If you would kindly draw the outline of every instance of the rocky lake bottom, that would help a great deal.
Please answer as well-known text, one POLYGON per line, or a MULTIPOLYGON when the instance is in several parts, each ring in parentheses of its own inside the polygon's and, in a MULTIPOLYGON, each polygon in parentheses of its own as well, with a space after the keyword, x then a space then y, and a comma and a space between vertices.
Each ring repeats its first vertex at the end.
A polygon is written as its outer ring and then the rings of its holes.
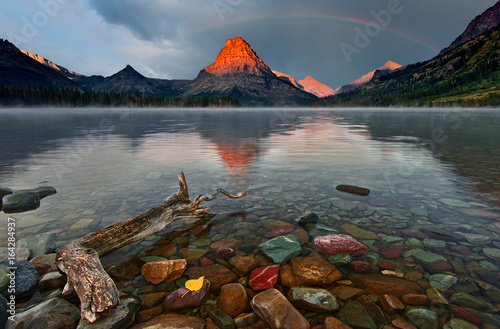
MULTIPOLYGON (((186 220, 176 222, 158 234, 118 250, 100 260, 122 294, 120 307, 91 326, 82 320, 78 328, 349 328, 500 328, 500 151, 498 126, 500 115, 493 111, 458 110, 417 112, 411 111, 300 111, 196 112, 99 112, 92 114, 53 113, 27 120, 10 113, 0 120, 14 129, 33 131, 11 144, 33 145, 28 151, 13 147, 0 167, 0 185, 16 190, 46 185, 56 187, 57 193, 42 199, 37 210, 0 216, 6 222, 9 217, 15 219, 17 244, 27 248, 16 267, 24 271, 23 286, 16 290, 16 323, 7 322, 10 328, 27 328, 43 318, 49 328, 74 328, 80 320, 78 295, 61 296, 66 279, 55 269, 55 251, 68 242, 138 214, 158 204, 178 190, 177 173, 184 170, 192 199, 199 193, 213 193, 219 186, 235 194, 245 189, 247 196, 234 200, 221 196, 205 204, 218 215, 205 221, 186 220), (365 197, 337 190, 338 184, 351 184, 371 190, 365 197), (205 277, 199 291, 187 290, 186 281, 205 277)), ((7 223, 1 228, 2 243, 7 235, 7 223)), ((4 297, 10 296, 2 287, 4 297)))

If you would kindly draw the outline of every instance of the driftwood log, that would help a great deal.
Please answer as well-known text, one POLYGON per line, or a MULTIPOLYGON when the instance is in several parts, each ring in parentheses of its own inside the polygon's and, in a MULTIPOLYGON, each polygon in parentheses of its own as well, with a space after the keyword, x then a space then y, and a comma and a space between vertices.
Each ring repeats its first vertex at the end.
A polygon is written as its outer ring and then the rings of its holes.
POLYGON ((139 241, 148 236, 163 230, 169 224, 183 218, 193 218, 208 219, 216 215, 206 207, 200 207, 200 202, 212 200, 220 193, 232 198, 239 198, 245 196, 245 192, 234 195, 218 188, 215 193, 207 196, 201 194, 192 201, 189 198, 187 183, 182 172, 178 175, 179 185, 179 191, 166 199, 163 203, 125 221, 106 227, 101 230, 71 242, 61 248, 56 257, 56 264, 61 271, 67 274, 68 280, 62 294, 68 294, 75 290, 81 301, 81 316, 91 323, 105 315, 120 303, 117 288, 112 280, 102 267, 99 258, 104 256, 126 245, 139 241))

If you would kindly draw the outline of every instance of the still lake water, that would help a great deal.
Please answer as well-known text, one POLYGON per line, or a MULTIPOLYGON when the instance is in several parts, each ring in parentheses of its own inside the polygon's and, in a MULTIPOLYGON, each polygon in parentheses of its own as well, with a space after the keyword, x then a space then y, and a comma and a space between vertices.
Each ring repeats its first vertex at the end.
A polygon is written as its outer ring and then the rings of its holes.
MULTIPOLYGON (((340 223, 350 223, 388 235, 401 235, 401 230, 419 230, 434 239, 445 239, 448 247, 437 252, 456 257, 449 248, 456 244, 466 245, 476 257, 468 261, 485 260, 491 265, 500 267, 500 262, 482 255, 482 247, 500 248, 500 112, 495 110, 465 109, 347 109, 338 110, 254 109, 81 110, 5 109, 0 111, 0 185, 15 189, 26 189, 44 185, 54 186, 59 192, 42 200, 40 208, 34 211, 10 215, 16 222, 17 239, 52 230, 58 232, 58 245, 128 218, 154 206, 178 190, 177 175, 181 170, 185 173, 191 197, 212 193, 219 187, 235 193, 244 190, 249 194, 242 199, 230 200, 222 196, 206 204, 217 213, 245 212, 248 216, 221 216, 217 231, 198 238, 193 237, 188 244, 205 247, 214 234, 232 235, 254 245, 264 241, 266 230, 257 223, 266 219, 281 219, 292 223, 294 218, 311 211, 319 215, 321 223, 340 230, 340 223), (347 194, 335 189, 341 183, 369 188, 372 192, 366 197, 347 194), (487 244, 475 244, 472 240, 479 235, 487 244)), ((109 265, 125 260, 154 244, 160 237, 151 237, 144 241, 116 252, 103 261, 109 265)), ((6 246, 7 215, 0 213, 0 246, 6 246)))

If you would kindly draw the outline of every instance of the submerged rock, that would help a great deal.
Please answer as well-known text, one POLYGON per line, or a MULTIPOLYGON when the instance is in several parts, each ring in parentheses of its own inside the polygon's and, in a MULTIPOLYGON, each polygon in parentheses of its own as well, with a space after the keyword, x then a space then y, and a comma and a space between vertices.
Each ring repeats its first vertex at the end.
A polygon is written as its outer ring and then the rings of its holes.
POLYGON ((272 266, 259 267, 252 271, 249 281, 249 285, 252 289, 257 291, 272 288, 278 280, 280 268, 280 265, 270 265, 272 266))
POLYGON ((41 328, 43 327, 53 329, 61 329, 74 328, 80 319, 80 312, 78 308, 72 304, 61 298, 56 297, 27 310, 16 315, 16 319, 13 325, 9 325, 9 328, 41 328))
POLYGON ((337 318, 342 322, 354 328, 367 329, 377 329, 377 325, 364 305, 356 301, 348 301, 342 308, 338 314, 337 318))
POLYGON ((3 201, 3 209, 4 213, 18 213, 36 209, 40 206, 40 198, 38 194, 33 192, 20 192, 4 196, 3 201))
POLYGON ((18 241, 18 247, 25 248, 29 249, 31 258, 47 254, 53 252, 56 246, 56 240, 57 234, 53 232, 49 232, 45 233, 41 233, 33 235, 18 241))
POLYGON ((331 235, 314 237, 313 244, 315 249, 320 252, 329 255, 334 255, 338 254, 347 253, 353 256, 357 256, 365 254, 365 249, 364 245, 359 242, 351 236, 342 234, 333 234, 331 235))
POLYGON ((466 293, 454 293, 450 298, 450 302, 456 305, 460 306, 467 307, 480 311, 486 311, 491 310, 495 308, 493 304, 486 302, 486 301, 466 293))
POLYGON ((438 316, 436 312, 425 309, 416 308, 412 308, 407 311, 405 315, 417 328, 434 329, 439 328, 438 316))
POLYGON ((204 278, 202 288, 196 291, 191 291, 186 288, 180 288, 176 290, 170 294, 166 297, 162 304, 163 308, 167 311, 188 308, 193 308, 198 307, 203 304, 208 297, 208 293, 210 289, 210 282, 204 278))
POLYGON ((287 299, 282 293, 275 289, 268 289, 256 295, 251 301, 251 305, 255 313, 266 322, 274 329, 287 329, 291 328, 298 329, 309 329, 310 327, 308 322, 305 318, 287 299))
POLYGON ((336 189, 340 191, 352 194, 354 194, 362 196, 367 196, 370 194, 370 190, 369 189, 356 186, 348 185, 342 185, 344 184, 336 186, 336 189))
POLYGON ((169 313, 167 314, 162 314, 148 321, 143 323, 129 328, 130 329, 144 329, 148 328, 161 329, 182 328, 197 329, 206 329, 206 322, 201 318, 194 316, 185 315, 173 313, 169 313))
POLYGON ((141 275, 148 281, 154 284, 166 281, 172 281, 177 279, 184 273, 187 263, 185 259, 177 259, 179 260, 157 261, 149 262, 143 265, 141 275))
MULTIPOLYGON (((4 265, 8 267, 12 267, 16 268, 15 273, 15 293, 16 299, 18 299, 32 295, 36 289, 38 285, 39 280, 39 276, 34 267, 26 260, 14 261, 14 264, 10 263, 10 261, 6 260, 4 261, 0 261, 0 265, 4 265)), ((8 292, 8 287, 1 292, 3 296, 11 295, 8 292)))
POLYGON ((339 304, 336 298, 327 290, 321 288, 317 288, 307 287, 299 286, 301 287, 293 287, 289 290, 288 295, 288 299, 296 307, 321 313, 337 311, 339 308, 339 304))
POLYGON ((249 308, 250 302, 245 289, 241 284, 235 283, 224 285, 221 289, 217 306, 223 311, 233 318, 239 315, 244 312, 248 312, 249 308))
POLYGON ((263 243, 259 244, 259 249, 276 263, 279 264, 283 264, 287 263, 290 259, 299 255, 302 249, 297 236, 293 235, 287 235, 285 236, 280 236, 267 241, 263 243))

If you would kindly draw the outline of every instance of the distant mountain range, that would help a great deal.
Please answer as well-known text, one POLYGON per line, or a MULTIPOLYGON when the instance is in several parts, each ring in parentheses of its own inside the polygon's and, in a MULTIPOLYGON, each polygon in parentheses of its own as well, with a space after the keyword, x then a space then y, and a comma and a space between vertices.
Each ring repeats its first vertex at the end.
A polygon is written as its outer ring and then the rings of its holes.
POLYGON ((293 106, 302 105, 325 106, 361 106, 420 105, 455 104, 479 104, 477 100, 495 99, 499 93, 499 43, 500 1, 472 21, 463 33, 437 56, 425 62, 405 66, 389 61, 384 65, 341 87, 334 89, 316 80, 310 76, 298 81, 291 75, 271 70, 243 38, 237 37, 227 40, 212 64, 202 69, 194 80, 176 80, 156 79, 145 77, 129 65, 112 76, 87 76, 71 71, 29 51, 20 50, 6 40, 0 40, 0 85, 22 86, 26 85, 59 88, 68 88, 149 96, 182 97, 232 96, 238 98, 242 106, 293 106))

